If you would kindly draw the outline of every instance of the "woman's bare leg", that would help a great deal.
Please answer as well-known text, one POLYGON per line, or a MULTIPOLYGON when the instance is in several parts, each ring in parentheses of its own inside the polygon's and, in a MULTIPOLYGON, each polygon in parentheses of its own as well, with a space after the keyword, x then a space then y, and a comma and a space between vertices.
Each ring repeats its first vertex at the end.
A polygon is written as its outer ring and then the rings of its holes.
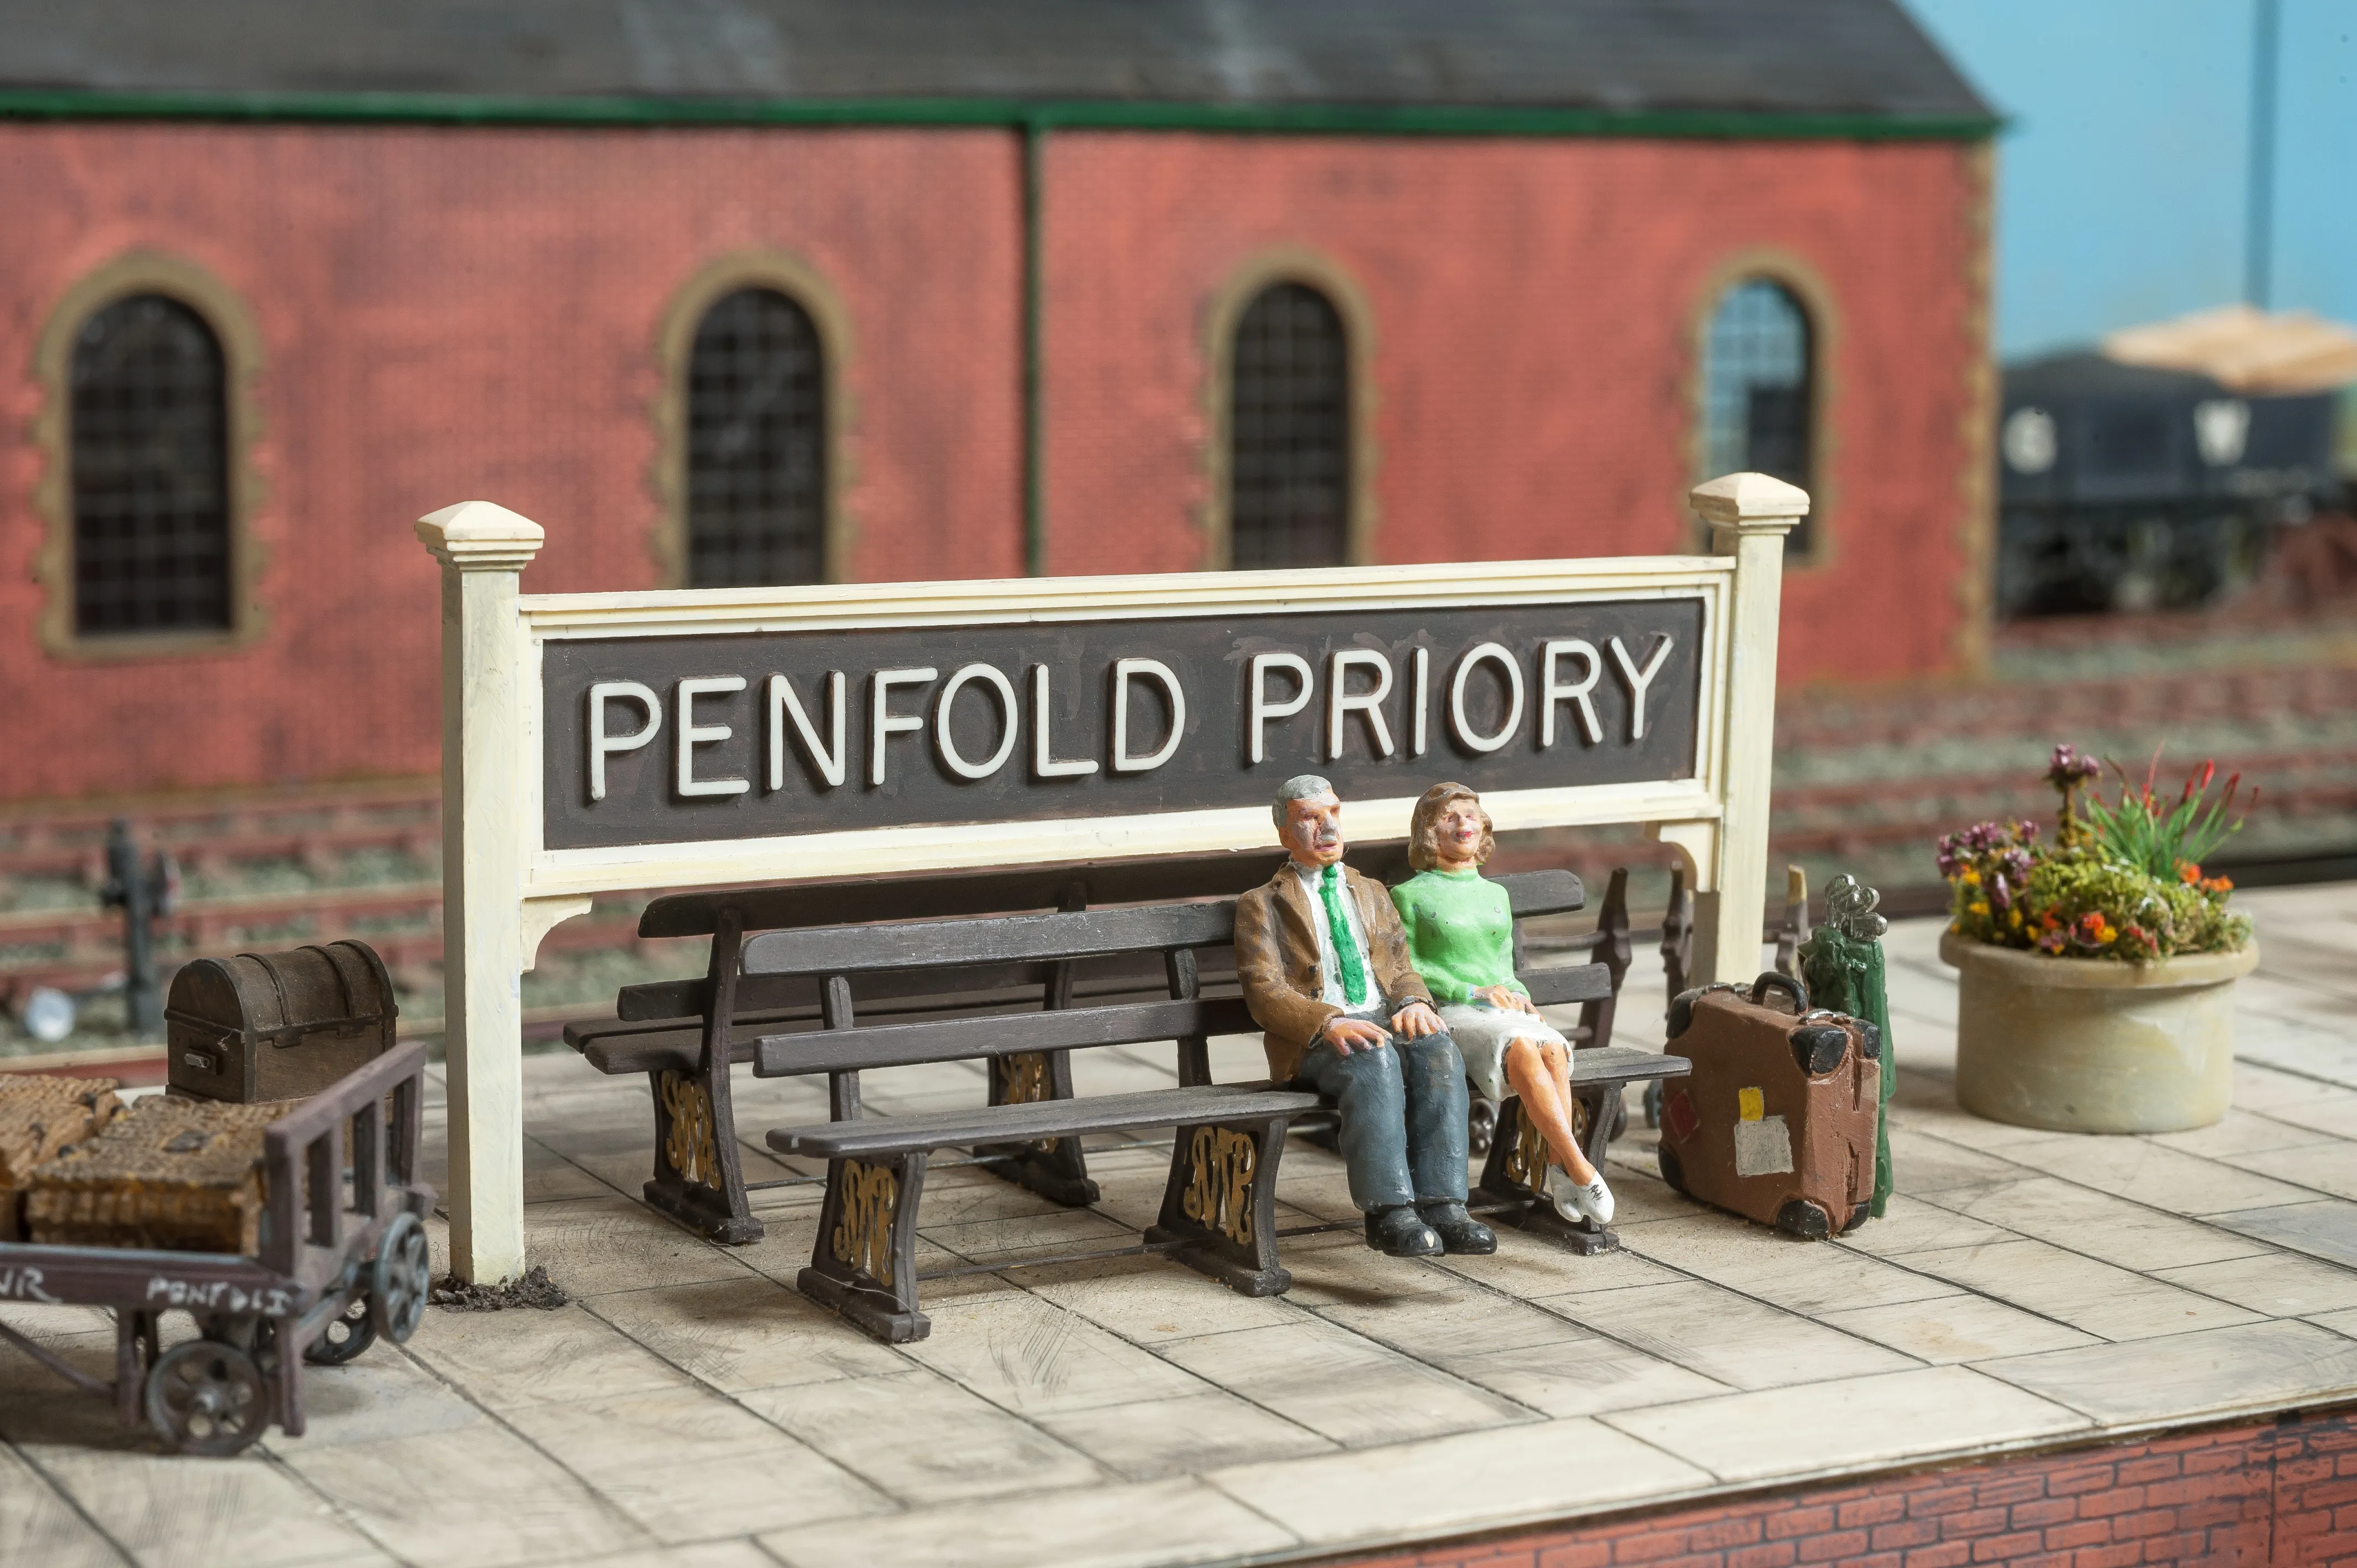
POLYGON ((1522 1100, 1522 1114, 1534 1120, 1557 1162, 1576 1181, 1585 1185, 1597 1179, 1597 1173, 1579 1147, 1569 1120, 1568 1059, 1562 1047, 1519 1037, 1509 1042, 1505 1054, 1506 1075, 1522 1100))

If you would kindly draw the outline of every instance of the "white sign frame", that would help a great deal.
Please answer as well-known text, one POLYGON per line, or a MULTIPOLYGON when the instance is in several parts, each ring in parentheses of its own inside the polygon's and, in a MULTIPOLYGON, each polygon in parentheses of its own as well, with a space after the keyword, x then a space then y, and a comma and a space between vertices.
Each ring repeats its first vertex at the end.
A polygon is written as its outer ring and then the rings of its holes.
MULTIPOLYGON (((1704 624, 1694 777, 1671 782, 1484 790, 1484 804, 1501 831, 1635 822, 1679 851, 1697 896, 1695 974, 1717 979, 1717 954, 1755 948, 1764 915, 1768 796, 1782 537, 1809 508, 1805 492, 1765 476, 1744 473, 1695 488, 1693 503, 1729 547, 1725 554, 1272 572, 537 596, 520 594, 519 576, 544 539, 538 524, 490 502, 466 502, 419 520, 417 534, 443 564, 445 915, 453 1269, 470 1281, 511 1279, 523 1272, 520 983, 546 932, 606 892, 726 886, 1265 847, 1271 833, 1263 806, 1010 822, 879 828, 747 840, 551 850, 543 846, 542 650, 552 640, 1200 616, 1233 610, 1308 612, 1667 598, 1699 600, 1704 624)), ((1352 836, 1371 840, 1405 837, 1414 796, 1350 801, 1352 836)))

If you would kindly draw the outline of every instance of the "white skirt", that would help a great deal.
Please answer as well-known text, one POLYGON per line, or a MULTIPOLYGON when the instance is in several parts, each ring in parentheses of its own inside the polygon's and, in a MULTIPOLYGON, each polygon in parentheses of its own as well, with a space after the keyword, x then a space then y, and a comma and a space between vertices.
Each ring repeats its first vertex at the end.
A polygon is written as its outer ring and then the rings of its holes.
POLYGON ((1501 1102, 1516 1092, 1505 1078, 1503 1059, 1508 1044, 1516 1037, 1568 1046, 1562 1034, 1537 1015, 1478 1004, 1443 1005, 1437 1011, 1458 1046, 1464 1061, 1469 1079, 1487 1099, 1501 1102))

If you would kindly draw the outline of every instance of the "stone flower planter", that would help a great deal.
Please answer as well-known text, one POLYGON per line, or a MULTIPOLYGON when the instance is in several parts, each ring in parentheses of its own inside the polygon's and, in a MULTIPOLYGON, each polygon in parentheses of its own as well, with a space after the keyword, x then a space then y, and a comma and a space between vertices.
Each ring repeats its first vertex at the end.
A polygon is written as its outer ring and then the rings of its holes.
POLYGON ((1950 931, 1942 935, 1939 956, 1960 972, 1957 1081, 1959 1103, 1971 1113, 2008 1123, 2066 1132, 2120 1133, 2180 1131, 2214 1123, 2228 1108, 2231 1090, 2233 983, 2259 961, 2255 940, 2235 953, 2179 955, 2151 966, 2052 956, 1978 943, 1950 931))

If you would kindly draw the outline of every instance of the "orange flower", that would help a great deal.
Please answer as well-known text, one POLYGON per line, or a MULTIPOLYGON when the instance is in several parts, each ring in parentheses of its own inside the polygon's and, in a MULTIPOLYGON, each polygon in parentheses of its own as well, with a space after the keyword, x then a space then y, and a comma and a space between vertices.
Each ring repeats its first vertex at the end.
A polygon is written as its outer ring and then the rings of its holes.
POLYGON ((2178 864, 2177 870, 2181 881, 2189 886, 2199 884, 2201 880, 2201 869, 2198 865, 2189 861, 2181 861, 2178 864))

